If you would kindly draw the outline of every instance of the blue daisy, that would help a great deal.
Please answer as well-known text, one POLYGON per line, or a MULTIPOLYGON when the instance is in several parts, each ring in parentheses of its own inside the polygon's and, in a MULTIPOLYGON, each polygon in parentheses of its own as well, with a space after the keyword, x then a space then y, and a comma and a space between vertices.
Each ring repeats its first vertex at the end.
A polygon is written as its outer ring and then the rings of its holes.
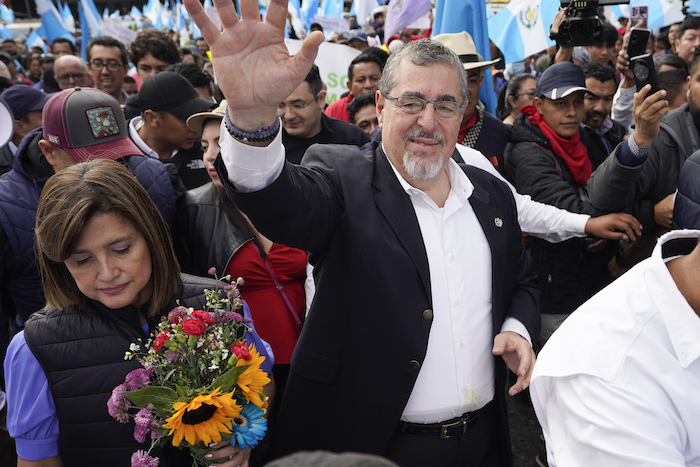
POLYGON ((242 409, 238 417, 233 419, 232 434, 232 444, 237 444, 247 450, 252 447, 256 446, 260 440, 264 438, 267 427, 267 419, 262 417, 265 412, 251 403, 247 403, 242 409))

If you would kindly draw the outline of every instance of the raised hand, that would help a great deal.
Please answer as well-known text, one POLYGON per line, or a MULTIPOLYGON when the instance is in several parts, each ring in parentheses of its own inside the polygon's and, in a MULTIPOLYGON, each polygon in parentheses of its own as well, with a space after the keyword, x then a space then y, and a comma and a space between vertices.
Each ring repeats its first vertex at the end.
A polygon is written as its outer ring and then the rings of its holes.
POLYGON ((650 95, 651 85, 647 84, 641 90, 636 93, 634 98, 633 117, 635 122, 634 139, 640 147, 646 147, 650 146, 657 135, 660 128, 659 123, 661 119, 669 110, 669 104, 666 98, 666 91, 662 89, 650 95))
POLYGON ((320 44, 323 40, 323 33, 317 32, 310 34, 303 43, 302 48, 294 57, 290 57, 284 42, 285 20, 287 16, 287 0, 270 0, 265 23, 260 20, 257 0, 240 0, 241 16, 239 20, 232 0, 213 0, 214 5, 221 21, 222 31, 204 11, 198 0, 184 0, 185 6, 210 48, 217 83, 227 100, 231 123, 240 130, 251 132, 274 123, 277 107, 303 80, 312 66, 320 44))

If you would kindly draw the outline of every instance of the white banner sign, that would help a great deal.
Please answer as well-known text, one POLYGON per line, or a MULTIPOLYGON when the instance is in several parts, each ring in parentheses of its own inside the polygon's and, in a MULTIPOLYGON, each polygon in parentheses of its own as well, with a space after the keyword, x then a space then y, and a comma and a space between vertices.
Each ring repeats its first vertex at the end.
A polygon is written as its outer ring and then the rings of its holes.
MULTIPOLYGON (((327 87, 326 102, 329 104, 334 101, 339 99, 342 94, 348 91, 346 84, 348 80, 347 73, 349 65, 356 56, 360 54, 358 50, 343 44, 338 44, 326 42, 321 44, 315 63, 319 68, 322 79, 327 87)), ((294 55, 301 49, 302 40, 284 39, 290 54, 294 55)))
POLYGON ((130 43, 135 39, 137 32, 129 28, 122 20, 110 17, 106 18, 103 18, 102 23, 101 35, 108 35, 117 39, 121 42, 128 48, 130 43))

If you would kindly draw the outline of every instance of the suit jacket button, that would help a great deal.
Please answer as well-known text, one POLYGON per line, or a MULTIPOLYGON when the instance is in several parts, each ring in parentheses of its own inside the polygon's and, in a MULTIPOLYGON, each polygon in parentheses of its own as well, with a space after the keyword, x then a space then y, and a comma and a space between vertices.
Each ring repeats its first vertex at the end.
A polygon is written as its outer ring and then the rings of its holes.
POLYGON ((419 364, 421 363, 416 360, 411 360, 409 363, 409 367, 413 370, 419 371, 421 365, 419 364))
POLYGON ((425 320, 431 320, 433 317, 433 311, 430 309, 425 309, 427 310, 423 311, 422 316, 425 320))

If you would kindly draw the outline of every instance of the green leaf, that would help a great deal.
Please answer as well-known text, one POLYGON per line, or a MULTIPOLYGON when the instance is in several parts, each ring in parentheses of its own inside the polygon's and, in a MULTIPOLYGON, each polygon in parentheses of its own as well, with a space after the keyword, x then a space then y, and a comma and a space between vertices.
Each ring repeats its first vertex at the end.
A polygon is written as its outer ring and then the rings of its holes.
POLYGON ((153 404, 155 411, 171 411, 174 403, 178 401, 178 395, 171 388, 160 386, 148 386, 135 391, 130 391, 124 392, 124 396, 130 400, 136 405, 142 408, 147 406, 149 403, 153 404))
POLYGON ((245 366, 235 367, 232 368, 222 375, 216 378, 209 386, 212 390, 217 389, 215 388, 220 387, 223 393, 230 392, 231 389, 235 384, 238 378, 250 365, 243 365, 245 366))

